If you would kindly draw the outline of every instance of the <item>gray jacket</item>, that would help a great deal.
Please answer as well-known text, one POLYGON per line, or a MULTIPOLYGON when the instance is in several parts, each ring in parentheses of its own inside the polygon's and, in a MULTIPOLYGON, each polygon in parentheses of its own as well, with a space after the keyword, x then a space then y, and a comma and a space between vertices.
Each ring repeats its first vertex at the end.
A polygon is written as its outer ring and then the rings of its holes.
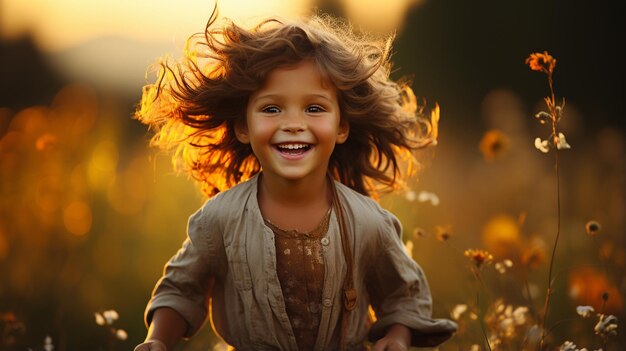
MULTIPOLYGON (((186 337, 192 336, 205 322, 210 302, 214 329, 229 344, 240 350, 297 350, 297 345, 286 310, 276 270, 274 234, 264 223, 256 200, 258 175, 214 197, 188 219, 188 236, 182 247, 165 266, 163 277, 158 281, 145 313, 146 324, 150 323, 153 312, 160 307, 169 307, 179 312, 188 323, 186 337), (215 286, 209 291, 209 277, 215 277, 215 286)), ((354 283, 358 293, 356 309, 350 312, 346 341, 349 349, 360 349, 367 339, 374 341, 384 336, 387 327, 395 323, 404 324, 412 330, 412 345, 417 346, 435 346, 450 337, 456 329, 456 323, 443 319, 431 319, 431 296, 426 278, 420 267, 406 254, 402 242, 402 229, 399 220, 373 200, 356 192, 340 183, 335 182, 343 206, 354 257, 354 283), (374 318, 369 311, 370 304, 375 312, 374 318)), ((321 321, 314 350, 332 350, 338 347, 343 302, 342 286, 346 272, 336 214, 331 212, 330 225, 326 236, 322 240, 325 269, 321 321)))

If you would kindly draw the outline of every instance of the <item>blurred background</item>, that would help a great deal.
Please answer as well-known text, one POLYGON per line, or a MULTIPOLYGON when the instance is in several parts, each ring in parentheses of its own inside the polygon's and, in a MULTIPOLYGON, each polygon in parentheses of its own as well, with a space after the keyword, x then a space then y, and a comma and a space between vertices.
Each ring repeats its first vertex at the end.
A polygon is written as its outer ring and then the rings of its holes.
MULTIPOLYGON (((546 139, 551 131, 532 117, 544 108, 543 97, 549 94, 546 75, 531 71, 523 62, 530 53, 547 51, 557 59, 554 81, 557 100, 566 99, 565 115, 559 126, 572 148, 559 153, 561 209, 561 237, 555 259, 555 292, 547 325, 557 325, 549 336, 555 346, 569 339, 592 350, 604 345, 594 331, 595 320, 578 317, 575 306, 589 305, 623 320, 626 288, 626 166, 625 113, 624 24, 612 2, 547 1, 355 0, 288 0, 254 1, 234 0, 219 2, 220 15, 250 25, 270 15, 293 17, 309 14, 314 8, 340 16, 374 32, 396 32, 393 78, 410 77, 415 94, 441 106, 439 144, 418 155, 424 166, 408 192, 386 195, 380 202, 402 219, 408 249, 427 274, 434 297, 434 316, 450 318, 457 305, 468 305, 467 321, 458 316, 462 330, 439 350, 469 350, 473 344, 484 346, 478 319, 484 318, 488 327, 499 318, 498 305, 528 308, 527 319, 506 336, 498 334, 498 324, 489 331, 512 349, 518 349, 542 309, 547 280, 547 269, 558 222, 553 154, 543 154, 534 148, 535 137, 546 139), (471 273, 472 262, 462 255, 467 248, 487 249, 495 257, 492 265, 481 269, 482 286, 471 273), (588 221, 597 221, 602 230, 592 236, 586 232, 588 221)), ((181 57, 187 36, 203 30, 214 5, 214 1, 153 1, 0 0, 0 350, 94 350, 130 350, 145 337, 143 311, 165 262, 177 250, 185 236, 186 219, 205 201, 192 179, 173 173, 169 157, 147 147, 151 133, 132 117, 143 86, 155 78, 145 72, 160 56, 181 57), (95 314, 114 309, 116 316, 98 321, 95 314)), ((210 350, 217 342, 208 324, 196 338, 179 346, 179 350, 210 350)), ((605 347, 617 351, 626 345, 622 324, 605 347)))

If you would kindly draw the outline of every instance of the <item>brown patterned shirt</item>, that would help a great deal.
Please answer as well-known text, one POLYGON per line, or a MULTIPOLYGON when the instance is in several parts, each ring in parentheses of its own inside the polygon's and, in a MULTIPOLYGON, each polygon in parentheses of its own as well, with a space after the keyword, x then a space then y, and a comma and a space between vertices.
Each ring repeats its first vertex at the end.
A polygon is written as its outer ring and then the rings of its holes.
POLYGON ((322 295, 324 280, 324 262, 321 241, 328 232, 330 213, 330 209, 315 230, 307 233, 294 230, 285 230, 265 219, 266 225, 271 228, 276 237, 276 269, 282 290, 286 309, 298 346, 298 350, 313 350, 318 332, 322 308, 322 295))

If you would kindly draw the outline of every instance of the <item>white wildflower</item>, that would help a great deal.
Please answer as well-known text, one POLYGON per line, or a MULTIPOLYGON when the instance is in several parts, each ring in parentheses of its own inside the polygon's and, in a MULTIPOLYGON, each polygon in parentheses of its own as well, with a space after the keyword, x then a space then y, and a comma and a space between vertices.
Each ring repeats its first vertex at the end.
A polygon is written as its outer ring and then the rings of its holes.
POLYGON ((416 200, 417 196, 415 192, 416 191, 410 190, 405 193, 405 197, 407 201, 412 202, 416 200))
POLYGON ((50 336, 46 336, 44 340, 44 350, 46 351, 50 351, 54 350, 54 346, 52 342, 52 338, 50 336))
POLYGON ((440 202, 440 200, 438 196, 434 193, 425 191, 421 191, 418 195, 417 198, 419 202, 428 202, 428 201, 434 206, 438 206, 440 202))
POLYGON ((618 321, 616 317, 612 315, 608 315, 600 314, 599 320, 594 329, 595 334, 604 337, 613 336, 617 335, 618 321))
POLYGON ((552 119, 552 115, 544 111, 541 111, 535 115, 535 119, 536 118, 543 124, 552 119))
POLYGON ((569 144, 567 142, 564 134, 560 132, 558 135, 557 146, 556 144, 557 149, 561 150, 562 149, 569 149, 571 148, 569 144))
POLYGON ((126 340, 128 337, 128 335, 126 331, 122 329, 117 329, 115 335, 117 339, 122 340, 126 340))
POLYGON ((549 142, 546 140, 541 140, 541 139, 537 137, 535 140, 535 147, 539 150, 544 153, 548 153, 549 151, 549 142))
POLYGON ((451 315, 452 319, 457 320, 461 317, 461 315, 467 311, 468 307, 468 305, 464 304, 457 304, 453 309, 451 313, 451 315))
POLYGON ((106 322, 105 319, 100 313, 96 312, 95 314, 94 312, 95 320, 96 324, 101 326, 105 325, 106 322))
POLYGON ((106 324, 110 325, 119 318, 119 315, 117 311, 113 310, 107 310, 103 312, 103 316, 106 321, 106 324))
POLYGON ((576 309, 577 313, 581 316, 587 318, 585 317, 590 317, 595 311, 593 307, 591 306, 577 306, 576 309))
POLYGON ((503 274, 506 272, 507 268, 509 268, 513 266, 513 262, 509 259, 506 259, 501 262, 497 262, 495 265, 495 269, 501 274, 503 274))
POLYGON ((506 272, 506 268, 503 263, 499 262, 498 261, 495 265, 495 269, 501 274, 504 274, 506 272))
POLYGON ((559 350, 562 351, 579 351, 574 343, 570 341, 566 341, 560 346, 559 350))
POLYGON ((523 306, 519 306, 514 310, 512 314, 515 325, 519 326, 525 324, 526 322, 526 316, 528 311, 528 307, 523 306))

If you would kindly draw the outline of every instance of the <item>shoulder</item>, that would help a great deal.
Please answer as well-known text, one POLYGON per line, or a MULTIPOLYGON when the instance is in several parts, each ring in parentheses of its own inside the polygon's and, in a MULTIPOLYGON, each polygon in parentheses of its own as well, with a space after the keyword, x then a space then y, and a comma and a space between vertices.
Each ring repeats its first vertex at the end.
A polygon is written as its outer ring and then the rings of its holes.
POLYGON ((392 213, 380 206, 380 204, 371 198, 357 192, 345 185, 339 182, 335 182, 339 196, 340 196, 347 214, 354 222, 355 227, 366 231, 374 230, 380 235, 384 236, 395 235, 401 237, 402 227, 398 218, 392 213))
POLYGON ((240 215, 244 208, 251 194, 255 193, 256 189, 256 183, 257 175, 227 190, 221 192, 209 199, 191 216, 191 220, 201 223, 222 223, 231 217, 240 215))

